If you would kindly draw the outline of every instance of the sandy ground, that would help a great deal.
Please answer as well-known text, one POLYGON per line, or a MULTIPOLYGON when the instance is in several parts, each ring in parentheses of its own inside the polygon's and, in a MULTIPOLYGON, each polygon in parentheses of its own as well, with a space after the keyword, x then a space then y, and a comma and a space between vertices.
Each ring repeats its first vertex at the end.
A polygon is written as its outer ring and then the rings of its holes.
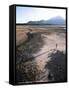
POLYGON ((57 35, 56 33, 48 35, 43 34, 40 36, 45 37, 43 39, 45 44, 43 46, 40 51, 33 55, 37 58, 35 58, 37 66, 38 66, 39 70, 44 70, 44 68, 47 62, 49 62, 49 60, 48 55, 53 52, 55 53, 57 50, 65 52, 65 48, 66 50, 65 46, 65 36, 62 32, 61 35, 57 35), (64 37, 60 36, 63 35, 64 37), (56 46, 57 43, 57 48, 56 46), (37 55, 38 57, 36 57, 37 55), (39 55, 40 55, 41 56, 39 56, 39 55))
MULTIPOLYGON (((63 51, 64 54, 66 52, 66 48, 65 44, 66 46, 66 41, 65 37, 66 37, 64 32, 62 30, 58 30, 63 32, 62 33, 58 32, 59 31, 55 32, 50 30, 48 32, 48 27, 47 29, 43 28, 44 29, 40 28, 41 29, 36 28, 38 29, 32 29, 32 32, 38 32, 36 33, 42 32, 41 36, 44 43, 44 44, 40 49, 38 52, 34 53, 33 54, 34 58, 35 56, 36 58, 35 57, 34 60, 38 69, 38 71, 42 71, 44 73, 46 71, 46 73, 42 75, 44 76, 42 79, 38 80, 35 81, 42 82, 44 81, 47 82, 49 81, 47 77, 46 78, 46 74, 50 73, 48 72, 49 71, 44 69, 46 65, 50 60, 50 58, 48 57, 52 52, 55 53, 59 50, 59 51, 63 51)), ((21 30, 20 32, 18 27, 16 33, 16 44, 18 45, 25 42, 28 38, 27 33, 27 32, 31 31, 27 28, 29 27, 24 27, 23 29, 23 27, 19 29, 21 30)))

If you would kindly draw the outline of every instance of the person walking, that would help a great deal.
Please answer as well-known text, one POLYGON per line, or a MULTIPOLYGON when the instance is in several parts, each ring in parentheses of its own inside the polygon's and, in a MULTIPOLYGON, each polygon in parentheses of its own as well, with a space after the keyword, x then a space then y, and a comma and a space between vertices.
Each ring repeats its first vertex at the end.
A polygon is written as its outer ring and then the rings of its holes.
POLYGON ((56 51, 57 49, 58 44, 56 42, 56 51))

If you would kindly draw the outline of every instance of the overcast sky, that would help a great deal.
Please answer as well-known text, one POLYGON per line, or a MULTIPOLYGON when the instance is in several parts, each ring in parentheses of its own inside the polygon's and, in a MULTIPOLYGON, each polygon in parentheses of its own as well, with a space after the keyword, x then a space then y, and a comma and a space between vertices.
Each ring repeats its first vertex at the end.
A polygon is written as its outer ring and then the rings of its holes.
POLYGON ((64 19, 66 18, 66 13, 64 9, 54 9, 46 8, 42 8, 28 7, 21 7, 17 6, 16 9, 16 23, 27 23, 29 21, 34 21, 43 20, 47 20, 53 17, 60 16, 64 19))

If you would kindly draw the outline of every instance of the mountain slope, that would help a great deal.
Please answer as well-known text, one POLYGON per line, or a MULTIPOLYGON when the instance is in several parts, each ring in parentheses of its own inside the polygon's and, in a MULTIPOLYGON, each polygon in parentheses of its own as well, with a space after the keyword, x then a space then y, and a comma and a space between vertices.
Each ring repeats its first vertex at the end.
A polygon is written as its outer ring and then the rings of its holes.
POLYGON ((39 24, 37 25, 46 24, 58 24, 62 25, 65 24, 65 21, 62 17, 58 16, 56 17, 54 17, 48 20, 44 20, 36 21, 30 21, 26 24, 39 24))

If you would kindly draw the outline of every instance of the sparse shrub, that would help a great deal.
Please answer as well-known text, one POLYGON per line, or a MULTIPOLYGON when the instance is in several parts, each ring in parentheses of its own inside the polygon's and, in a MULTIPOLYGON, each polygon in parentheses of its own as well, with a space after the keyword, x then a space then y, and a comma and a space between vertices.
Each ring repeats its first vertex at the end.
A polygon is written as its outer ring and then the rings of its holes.
POLYGON ((25 74, 25 78, 23 75, 22 79, 27 78, 25 81, 36 81, 37 80, 37 76, 42 72, 40 71, 39 70, 35 62, 28 62, 26 63, 22 63, 16 66, 17 67, 17 71, 21 74, 21 77, 24 73, 25 74))
POLYGON ((51 53, 49 56, 50 60, 47 64, 45 68, 48 68, 50 72, 51 73, 52 73, 54 80, 55 81, 66 81, 66 55, 61 51, 57 50, 57 52, 55 53, 51 53))

